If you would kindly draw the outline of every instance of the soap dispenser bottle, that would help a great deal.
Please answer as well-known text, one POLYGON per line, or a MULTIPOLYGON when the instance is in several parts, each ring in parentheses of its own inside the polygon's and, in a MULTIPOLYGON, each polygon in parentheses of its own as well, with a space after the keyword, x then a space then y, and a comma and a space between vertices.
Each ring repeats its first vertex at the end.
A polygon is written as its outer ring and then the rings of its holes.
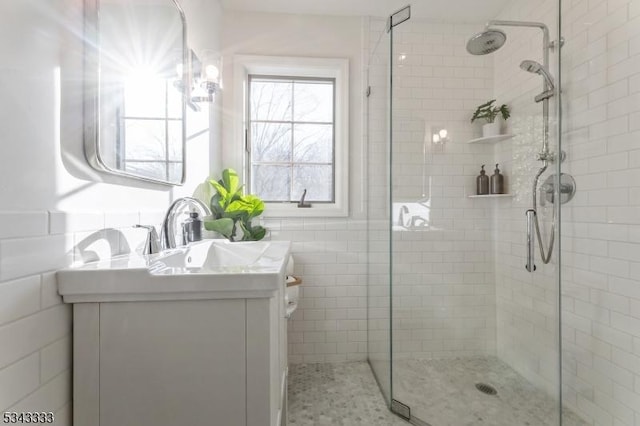
POLYGON ((484 169, 485 165, 482 165, 481 168, 480 175, 477 176, 476 181, 476 191, 477 195, 485 195, 489 194, 489 178, 486 174, 484 169))
POLYGON ((499 164, 496 164, 496 168, 493 175, 491 177, 490 182, 490 186, 491 194, 504 194, 504 176, 500 173, 500 169, 498 167, 499 164))
POLYGON ((190 217, 184 222, 183 227, 183 236, 184 244, 196 241, 202 240, 202 221, 199 217, 199 213, 194 211, 189 214, 190 217))

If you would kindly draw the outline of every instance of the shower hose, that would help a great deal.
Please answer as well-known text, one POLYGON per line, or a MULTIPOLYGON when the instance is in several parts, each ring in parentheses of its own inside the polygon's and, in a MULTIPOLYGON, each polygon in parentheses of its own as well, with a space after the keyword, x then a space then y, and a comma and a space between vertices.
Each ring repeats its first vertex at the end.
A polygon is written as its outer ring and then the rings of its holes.
POLYGON ((534 179, 533 188, 533 201, 532 205, 533 215, 536 233, 539 244, 539 246, 542 262, 547 265, 550 262, 554 245, 556 220, 556 211, 555 207, 553 208, 552 219, 551 233, 549 241, 548 250, 546 253, 540 229, 537 211, 537 189, 539 178, 547 170, 547 164, 545 160, 543 167, 539 170, 534 179))

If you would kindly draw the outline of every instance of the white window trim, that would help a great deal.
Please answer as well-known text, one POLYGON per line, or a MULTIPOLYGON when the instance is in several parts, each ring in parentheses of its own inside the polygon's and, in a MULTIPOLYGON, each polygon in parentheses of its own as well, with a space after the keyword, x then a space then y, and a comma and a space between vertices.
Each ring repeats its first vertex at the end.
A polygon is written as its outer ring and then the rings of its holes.
POLYGON ((272 218, 283 217, 347 217, 349 213, 349 199, 348 195, 349 181, 348 165, 349 159, 349 59, 332 58, 282 57, 278 56, 234 55, 234 108, 234 144, 235 158, 242 159, 241 168, 245 183, 247 176, 246 169, 248 165, 245 147, 246 140, 248 75, 252 74, 267 75, 335 78, 335 203, 313 203, 311 208, 298 208, 296 203, 267 203, 263 216, 272 218))

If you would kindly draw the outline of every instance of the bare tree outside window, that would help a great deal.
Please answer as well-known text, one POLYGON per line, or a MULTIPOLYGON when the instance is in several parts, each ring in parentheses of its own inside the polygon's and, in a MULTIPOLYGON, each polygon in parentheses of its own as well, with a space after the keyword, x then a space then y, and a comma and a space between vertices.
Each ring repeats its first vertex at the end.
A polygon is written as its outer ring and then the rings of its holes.
POLYGON ((251 192, 268 202, 294 202, 299 200, 303 190, 307 189, 306 200, 318 203, 334 203, 335 196, 335 79, 249 75, 249 116, 250 176, 251 192))
POLYGON ((182 142, 181 93, 173 87, 173 78, 156 78, 138 79, 126 81, 122 89, 122 107, 117 109, 118 118, 117 123, 118 127, 116 141, 117 150, 116 157, 117 168, 132 173, 172 182, 179 181, 182 175, 182 142))

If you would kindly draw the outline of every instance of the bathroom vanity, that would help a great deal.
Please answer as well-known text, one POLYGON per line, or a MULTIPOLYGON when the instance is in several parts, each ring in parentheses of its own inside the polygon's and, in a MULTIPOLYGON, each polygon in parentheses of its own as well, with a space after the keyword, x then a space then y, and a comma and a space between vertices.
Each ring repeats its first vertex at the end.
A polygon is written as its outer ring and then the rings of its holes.
POLYGON ((130 255, 58 271, 59 289, 66 303, 73 303, 74 321, 74 424, 85 426, 173 426, 182 424, 193 426, 280 426, 286 424, 287 362, 285 284, 285 271, 289 257, 290 242, 231 243, 219 240, 209 240, 151 256, 130 255))

